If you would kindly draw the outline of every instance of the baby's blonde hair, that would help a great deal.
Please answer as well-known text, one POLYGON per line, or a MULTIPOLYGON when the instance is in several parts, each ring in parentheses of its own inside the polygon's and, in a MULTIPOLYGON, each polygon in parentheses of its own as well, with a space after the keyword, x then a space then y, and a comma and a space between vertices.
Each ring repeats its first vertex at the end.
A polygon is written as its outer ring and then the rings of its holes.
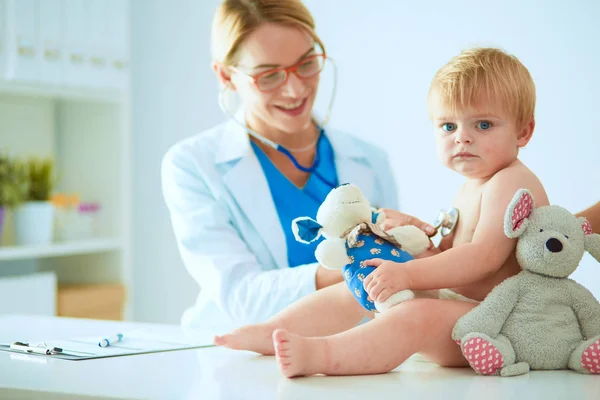
POLYGON ((213 19, 211 48, 213 60, 225 66, 234 66, 238 61, 237 59, 241 44, 245 38, 264 23, 275 23, 302 28, 311 35, 316 44, 325 52, 324 45, 316 33, 314 19, 303 3, 299 0, 224 0, 218 9, 213 19))
POLYGON ((516 57, 496 48, 473 48, 462 52, 451 60, 436 73, 430 88, 428 99, 428 106, 430 118, 432 118, 432 108, 433 94, 437 95, 440 102, 452 112, 473 108, 483 101, 488 101, 499 105, 514 118, 516 125, 520 126, 531 121, 534 117, 536 98, 536 92, 533 80, 528 70, 516 57))

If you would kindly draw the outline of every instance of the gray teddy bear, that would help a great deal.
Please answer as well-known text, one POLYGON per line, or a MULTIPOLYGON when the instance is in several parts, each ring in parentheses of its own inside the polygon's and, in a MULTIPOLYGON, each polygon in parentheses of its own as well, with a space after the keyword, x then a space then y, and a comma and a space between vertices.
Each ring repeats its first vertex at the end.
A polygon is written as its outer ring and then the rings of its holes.
POLYGON ((600 263, 600 235, 592 233, 591 224, 584 218, 578 218, 562 207, 553 205, 536 208, 532 194, 527 189, 520 189, 513 198, 505 215, 504 231, 509 238, 518 238, 516 253, 522 272, 507 279, 493 289, 483 302, 459 319, 452 332, 452 338, 460 344, 462 352, 477 374, 511 376, 524 374, 530 370, 545 370, 568 369, 587 374, 600 374, 600 304, 588 290, 568 277, 577 268, 586 250, 600 263))

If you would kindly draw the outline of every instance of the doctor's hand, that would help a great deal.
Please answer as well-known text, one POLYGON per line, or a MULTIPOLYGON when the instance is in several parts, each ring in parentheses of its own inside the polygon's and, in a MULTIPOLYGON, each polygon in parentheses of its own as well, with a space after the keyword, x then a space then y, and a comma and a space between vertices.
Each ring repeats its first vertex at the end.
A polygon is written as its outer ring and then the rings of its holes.
POLYGON ((404 266, 407 263, 398 263, 377 258, 364 261, 365 266, 377 267, 363 280, 363 285, 370 298, 377 302, 383 302, 388 299, 391 295, 401 290, 410 289, 410 283, 409 278, 405 271, 404 266))
POLYGON ((431 225, 420 220, 410 215, 402 213, 398 211, 391 209, 384 208, 377 211, 383 212, 386 217, 382 225, 382 229, 387 230, 400 226, 413 225, 417 227, 427 234, 428 236, 432 235, 436 232, 435 228, 431 225))
POLYGON ((315 277, 316 289, 319 290, 326 287, 343 281, 343 277, 341 269, 334 270, 330 270, 323 267, 319 266, 315 277))

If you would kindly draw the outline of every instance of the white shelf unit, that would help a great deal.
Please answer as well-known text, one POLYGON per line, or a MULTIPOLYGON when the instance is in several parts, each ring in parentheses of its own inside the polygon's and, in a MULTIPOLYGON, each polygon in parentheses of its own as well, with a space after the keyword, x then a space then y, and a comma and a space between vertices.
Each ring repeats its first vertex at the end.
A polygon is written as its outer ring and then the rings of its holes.
POLYGON ((66 256, 92 254, 97 253, 122 251, 123 247, 120 239, 113 239, 95 238, 93 239, 86 239, 61 243, 54 243, 47 245, 31 246, 12 246, 0 247, 0 261, 13 261, 33 259, 37 259, 66 256))
POLYGON ((60 86, 32 84, 16 82, 9 82, 0 80, 0 93, 27 96, 61 99, 62 98, 72 100, 96 102, 118 103, 124 101, 124 95, 121 90, 113 89, 106 89, 98 88, 91 91, 85 89, 64 87, 60 86))
MULTIPOLYGON (((101 235, 97 238, 58 242, 43 246, 14 246, 12 227, 12 214, 9 209, 0 240, 0 275, 10 270, 9 274, 54 271, 60 284, 122 283, 130 297, 132 281, 130 226, 130 167, 130 103, 128 61, 129 55, 129 0, 0 0, 0 149, 16 156, 51 156, 55 159, 58 182, 55 192, 77 193, 82 201, 98 202, 101 206, 101 235)), ((123 318, 131 319, 131 303, 126 301, 123 318)))

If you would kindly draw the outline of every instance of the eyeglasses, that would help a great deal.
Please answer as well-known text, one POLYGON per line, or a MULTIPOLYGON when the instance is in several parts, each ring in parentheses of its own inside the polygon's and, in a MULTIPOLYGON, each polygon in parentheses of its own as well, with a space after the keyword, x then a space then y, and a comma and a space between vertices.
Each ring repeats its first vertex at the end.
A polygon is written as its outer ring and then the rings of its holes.
POLYGON ((326 58, 326 54, 316 54, 307 57, 292 66, 273 69, 254 75, 250 75, 234 67, 229 67, 233 70, 247 76, 252 83, 262 92, 268 92, 276 90, 286 83, 291 72, 295 73, 300 79, 307 79, 318 75, 322 70, 324 66, 326 58))

